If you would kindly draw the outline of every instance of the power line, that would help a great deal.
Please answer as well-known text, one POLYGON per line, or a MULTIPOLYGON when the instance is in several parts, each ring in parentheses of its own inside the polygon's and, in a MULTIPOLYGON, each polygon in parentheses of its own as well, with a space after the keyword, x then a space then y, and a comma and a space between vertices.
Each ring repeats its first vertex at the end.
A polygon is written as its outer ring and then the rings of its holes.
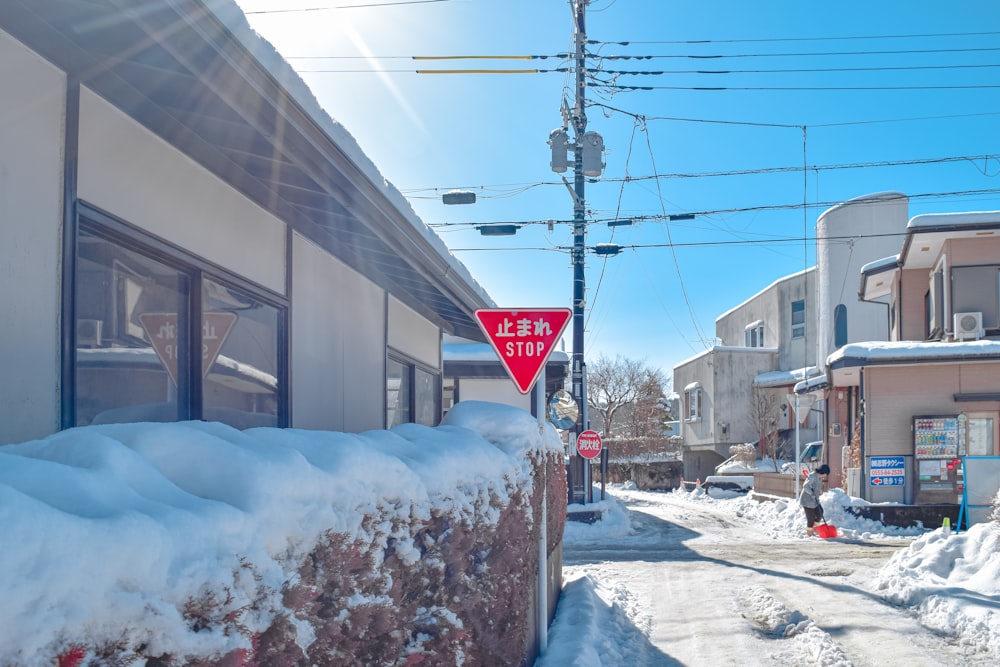
POLYGON ((840 41, 864 40, 899 39, 949 37, 1000 36, 1000 32, 959 32, 957 33, 932 33, 893 35, 837 36, 811 37, 761 38, 750 39, 704 40, 648 41, 608 41, 588 40, 588 44, 596 45, 603 44, 626 46, 635 44, 674 45, 748 43, 799 42, 840 41))
MULTIPOLYGON (((968 162, 974 164, 980 160, 985 164, 979 171, 990 178, 1000 175, 1000 155, 978 155, 976 156, 959 156, 892 161, 881 161, 827 165, 818 165, 774 167, 737 170, 639 175, 626 174, 622 177, 603 177, 602 181, 609 183, 625 183, 637 181, 665 179, 683 179, 807 172, 818 172, 840 170, 882 168, 905 166, 916 166, 968 162), (991 160, 997 162, 998 169, 997 173, 987 173, 986 166, 991 160)), ((462 190, 476 190, 483 191, 489 188, 507 187, 502 185, 482 185, 472 186, 459 186, 412 189, 400 190, 404 195, 417 199, 437 199, 441 191, 462 190), (430 192, 435 194, 422 197, 415 194, 421 192, 430 192)), ((561 181, 550 181, 525 184, 511 184, 515 189, 500 195, 484 195, 483 198, 506 198, 541 186, 565 186, 561 181)))
POLYGON ((866 86, 643 86, 602 83, 601 87, 609 90, 624 91, 646 91, 659 90, 708 92, 727 91, 788 92, 881 91, 932 90, 972 90, 981 89, 986 90, 999 89, 1000 85, 988 84, 958 85, 932 85, 866 86))
MULTIPOLYGON (((842 200, 825 202, 777 204, 693 211, 689 211, 685 214, 697 217, 707 217, 721 215, 754 212, 777 211, 792 211, 806 209, 828 208, 842 204, 842 200)), ((912 200, 957 197, 991 196, 1000 195, 1000 188, 924 193, 902 195, 899 197, 912 200)), ((516 224, 520 226, 558 224, 571 224, 571 221, 544 219, 501 223, 463 222, 427 223, 428 227, 434 228, 451 227, 465 227, 482 226, 488 224, 516 224)), ((634 222, 660 222, 669 221, 673 214, 657 214, 635 215, 627 216, 634 222)), ((615 218, 593 219, 586 224, 605 224, 615 218)))
POLYGON ((815 52, 761 53, 711 54, 661 54, 639 55, 604 55, 588 53, 588 57, 609 60, 635 60, 680 59, 713 60, 741 58, 786 58, 860 56, 897 55, 923 55, 932 54, 1000 52, 1000 47, 964 47, 962 48, 889 50, 879 51, 837 51, 815 52))
POLYGON ((924 65, 890 66, 845 67, 809 68, 754 69, 684 70, 625 70, 599 69, 594 73, 605 74, 645 76, 684 75, 708 75, 712 76, 738 74, 814 74, 852 72, 891 72, 937 70, 972 69, 999 68, 1000 64, 957 64, 955 65, 924 65))
MULTIPOLYGON (((930 120, 939 120, 1000 115, 1000 112, 978 112, 976 113, 942 115, 856 121, 848 121, 836 123, 817 123, 807 125, 813 128, 832 127, 903 122, 910 122, 930 120)), ((713 119, 702 119, 675 117, 653 116, 642 116, 648 121, 666 121, 713 124, 734 125, 742 125, 756 127, 766 127, 801 128, 804 124, 785 124, 713 119)), ((602 103, 592 102, 590 105, 631 116, 641 115, 602 103)))

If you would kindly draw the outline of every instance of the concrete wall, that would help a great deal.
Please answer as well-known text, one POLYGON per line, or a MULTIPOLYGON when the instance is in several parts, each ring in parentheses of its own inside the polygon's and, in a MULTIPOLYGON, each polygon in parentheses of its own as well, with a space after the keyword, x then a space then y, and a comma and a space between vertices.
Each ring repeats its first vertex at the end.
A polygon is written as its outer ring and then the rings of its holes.
POLYGON ((791 370, 816 365, 817 311, 815 300, 815 271, 810 269, 778 280, 739 305, 717 318, 716 323, 716 335, 725 347, 745 347, 745 328, 753 322, 762 321, 764 326, 764 347, 778 350, 777 366, 769 370, 791 370), (805 337, 792 339, 791 303, 799 300, 805 301, 805 337))
POLYGON ((0 384, 0 445, 40 438, 59 429, 60 309, 64 124, 66 83, 64 74, 0 30, 0 155, 0 305, 3 315, 0 330, 0 365, 5 379, 0 384))
POLYGON ((816 245, 818 312, 819 321, 816 357, 823 366, 828 356, 837 349, 835 345, 834 311, 837 306, 843 304, 847 312, 847 342, 876 341, 889 340, 888 311, 884 305, 860 302, 857 297, 862 266, 868 263, 898 254, 902 238, 892 234, 904 232, 908 221, 908 199, 897 191, 859 197, 825 211, 818 219, 816 225, 816 245), (856 237, 846 244, 843 240, 827 240, 833 237, 856 237))

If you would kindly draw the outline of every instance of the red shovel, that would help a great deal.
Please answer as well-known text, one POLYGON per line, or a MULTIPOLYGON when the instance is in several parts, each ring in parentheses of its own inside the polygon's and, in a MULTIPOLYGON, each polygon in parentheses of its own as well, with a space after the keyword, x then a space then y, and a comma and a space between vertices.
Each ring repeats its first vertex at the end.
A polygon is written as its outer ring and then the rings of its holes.
POLYGON ((834 538, 838 537, 838 531, 835 526, 826 522, 815 524, 814 529, 818 536, 825 539, 834 538))

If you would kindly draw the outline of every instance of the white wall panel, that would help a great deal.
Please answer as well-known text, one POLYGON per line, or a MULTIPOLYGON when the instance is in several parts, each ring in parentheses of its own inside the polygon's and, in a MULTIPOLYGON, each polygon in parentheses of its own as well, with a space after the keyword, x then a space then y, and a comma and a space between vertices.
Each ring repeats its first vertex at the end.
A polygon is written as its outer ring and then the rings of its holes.
POLYGON ((81 101, 79 197, 130 223, 278 293, 285 292, 285 225, 200 166, 90 91, 84 90, 81 101))
POLYGON ((389 302, 389 316, 388 343, 390 347, 434 368, 441 368, 441 332, 437 326, 390 295, 389 302))
POLYGON ((293 241, 292 334, 290 367, 292 394, 292 426, 302 428, 355 432, 384 428, 385 378, 385 295, 381 289, 314 244, 296 234, 293 241))
POLYGON ((461 378, 459 388, 460 401, 467 401, 472 400, 493 402, 520 408, 531 413, 531 394, 521 394, 510 379, 470 378, 461 378))
POLYGON ((0 445, 48 436, 59 428, 59 330, 64 126, 66 84, 64 74, 0 30, 0 146, 0 304, 3 308, 0 329, 0 366, 4 379, 0 384, 0 445))

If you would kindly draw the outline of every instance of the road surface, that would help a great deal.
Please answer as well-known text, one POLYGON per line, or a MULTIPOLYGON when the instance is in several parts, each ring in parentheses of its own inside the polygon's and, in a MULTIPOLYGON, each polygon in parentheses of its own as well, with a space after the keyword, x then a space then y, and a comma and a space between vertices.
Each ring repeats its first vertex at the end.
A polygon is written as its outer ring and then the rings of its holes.
POLYGON ((922 626, 914 615, 881 599, 871 585, 876 571, 899 549, 909 544, 909 540, 896 538, 874 541, 767 536, 753 521, 706 503, 693 503, 681 494, 622 491, 615 495, 629 507, 634 534, 607 544, 564 544, 564 578, 588 576, 610 590, 645 640, 630 648, 633 665, 707 667, 769 665, 821 665, 825 667, 993 665, 981 656, 967 655, 967 649, 922 626))

